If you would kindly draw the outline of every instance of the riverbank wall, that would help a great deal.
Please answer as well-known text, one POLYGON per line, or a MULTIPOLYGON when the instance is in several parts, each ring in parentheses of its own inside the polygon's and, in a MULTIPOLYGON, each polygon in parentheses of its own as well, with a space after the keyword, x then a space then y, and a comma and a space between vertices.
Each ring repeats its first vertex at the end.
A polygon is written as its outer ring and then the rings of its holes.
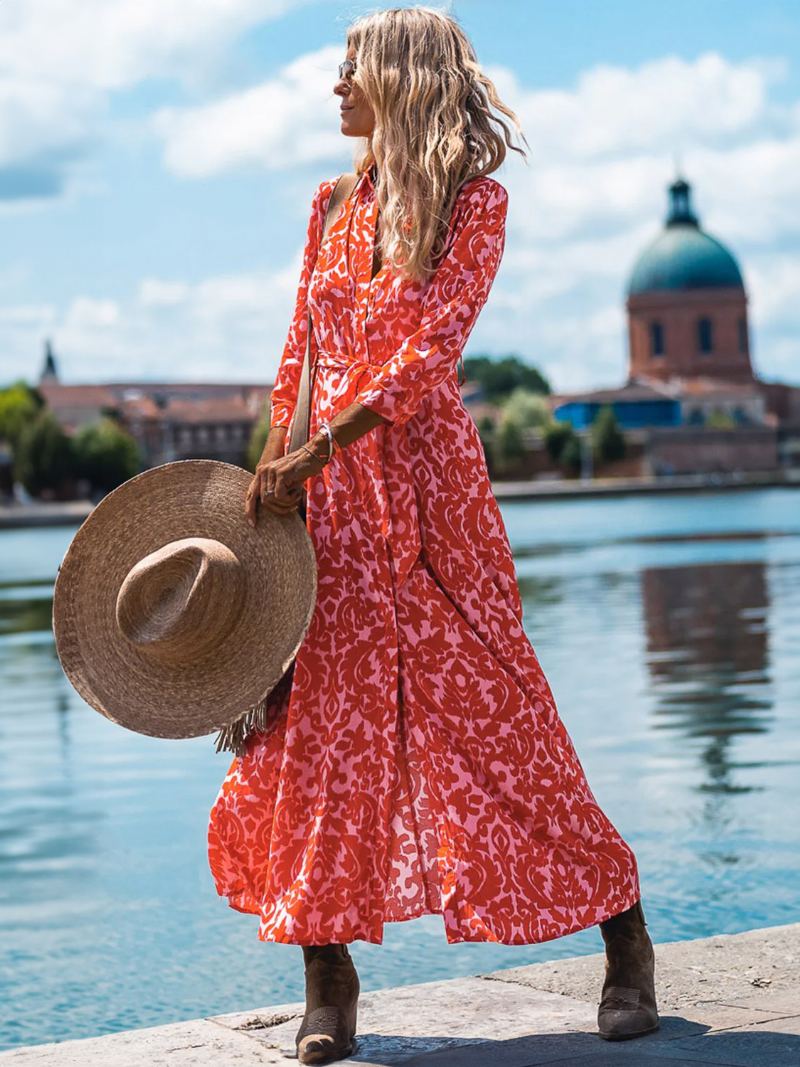
MULTIPOLYGON (((715 1064, 719 1067, 791 1067, 800 1063, 800 927, 800 923, 688 941, 659 943, 654 932, 657 994, 661 1023, 658 1031, 630 1041, 610 1043, 599 1038, 596 1028, 597 1005, 604 972, 603 953, 478 974, 468 977, 360 993, 356 1052, 339 1064, 366 1067, 530 1067, 552 1063, 570 1067, 666 1067, 670 1064, 715 1064)), ((217 1067, 278 1067, 294 1054, 294 1038, 305 1007, 299 1001, 85 1039, 22 1047, 0 1053, 0 1067, 217 1067)))
MULTIPOLYGON (((703 474, 641 478, 637 477, 579 480, 496 481, 491 484, 494 494, 499 501, 560 499, 602 497, 636 494, 722 491, 774 487, 800 487, 800 470, 752 472, 745 474, 703 474)), ((87 500, 59 502, 40 502, 25 504, 0 504, 0 529, 46 526, 78 526, 88 515, 95 505, 87 500)))

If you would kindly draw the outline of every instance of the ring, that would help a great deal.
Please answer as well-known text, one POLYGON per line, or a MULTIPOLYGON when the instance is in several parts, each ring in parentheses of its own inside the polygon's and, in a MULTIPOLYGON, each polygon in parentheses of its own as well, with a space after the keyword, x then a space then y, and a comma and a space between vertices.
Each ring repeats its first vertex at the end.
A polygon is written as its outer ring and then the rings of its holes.
POLYGON ((265 491, 265 495, 274 495, 274 489, 268 489, 265 491))

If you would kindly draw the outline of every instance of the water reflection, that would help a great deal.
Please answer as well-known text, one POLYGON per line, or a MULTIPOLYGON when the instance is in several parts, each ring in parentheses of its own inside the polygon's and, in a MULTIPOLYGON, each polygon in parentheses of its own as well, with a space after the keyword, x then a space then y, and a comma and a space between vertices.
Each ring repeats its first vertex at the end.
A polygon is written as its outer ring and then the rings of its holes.
POLYGON ((703 740, 700 755, 707 776, 697 788, 716 793, 749 792, 763 787, 735 781, 733 747, 737 735, 766 733, 774 720, 769 689, 768 586, 764 563, 723 563, 644 569, 640 578, 646 634, 647 663, 654 687, 656 727, 676 730, 688 738, 703 740))

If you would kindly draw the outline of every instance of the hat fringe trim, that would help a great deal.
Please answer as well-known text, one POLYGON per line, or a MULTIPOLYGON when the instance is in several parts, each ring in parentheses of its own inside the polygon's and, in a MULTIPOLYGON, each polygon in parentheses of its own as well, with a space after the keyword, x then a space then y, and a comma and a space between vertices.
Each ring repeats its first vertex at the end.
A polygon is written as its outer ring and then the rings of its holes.
POLYGON ((240 757, 244 755, 247 741, 251 732, 267 730, 268 722, 268 696, 265 696, 259 703, 255 705, 239 718, 221 729, 217 735, 216 752, 229 751, 240 757))

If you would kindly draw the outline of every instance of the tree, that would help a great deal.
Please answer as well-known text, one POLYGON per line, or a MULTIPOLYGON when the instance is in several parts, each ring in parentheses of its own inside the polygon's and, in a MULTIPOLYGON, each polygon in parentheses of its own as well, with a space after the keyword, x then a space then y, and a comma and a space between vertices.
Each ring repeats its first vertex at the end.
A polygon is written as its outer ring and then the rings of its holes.
POLYGON ((263 452, 269 430, 267 420, 265 416, 257 420, 252 429, 247 449, 246 460, 248 468, 253 474, 263 452))
POLYGON ((32 421, 27 423, 20 434, 15 451, 14 476, 31 495, 40 496, 45 490, 58 494, 76 474, 75 454, 71 440, 63 431, 52 412, 44 408, 32 421))
POLYGON ((24 428, 32 422, 44 406, 44 401, 40 393, 21 379, 0 391, 0 438, 8 441, 14 450, 24 428))
POLYGON ((522 432, 522 428, 516 419, 503 413, 498 424, 492 440, 492 456, 495 468, 499 474, 506 473, 517 463, 521 460, 525 453, 525 449, 522 432))
POLYGON ((518 356, 510 355, 496 361, 486 356, 469 357, 464 360, 464 369, 467 380, 480 382, 487 400, 494 401, 509 395, 518 387, 523 387, 535 393, 550 394, 552 390, 548 382, 538 369, 525 363, 518 356))
POLYGON ((141 471, 142 459, 136 441, 111 418, 106 417, 83 427, 74 435, 73 442, 78 476, 87 479, 93 492, 108 493, 141 471))
POLYGON ((520 386, 514 389, 502 406, 503 414, 515 420, 523 428, 532 427, 545 428, 551 421, 551 414, 547 403, 543 396, 525 387, 520 386))
POLYGON ((496 431, 496 421, 492 416, 487 414, 480 417, 476 423, 479 437, 482 445, 484 458, 490 479, 494 476, 494 469, 493 444, 496 431))
POLYGON ((563 469, 569 473, 576 473, 580 470, 582 465, 581 444, 579 436, 573 432, 564 445, 559 458, 560 463, 563 469))
POLYGON ((736 427, 736 421, 733 416, 723 409, 719 408, 714 408, 707 417, 706 424, 709 428, 724 429, 730 429, 736 427))
POLYGON ((566 446, 576 435, 571 422, 552 421, 545 429, 544 440, 550 459, 555 462, 559 462, 566 446))
POLYGON ((598 413, 591 426, 591 437, 594 457, 599 461, 609 462, 624 458, 626 451, 626 442, 611 405, 604 405, 598 413))

